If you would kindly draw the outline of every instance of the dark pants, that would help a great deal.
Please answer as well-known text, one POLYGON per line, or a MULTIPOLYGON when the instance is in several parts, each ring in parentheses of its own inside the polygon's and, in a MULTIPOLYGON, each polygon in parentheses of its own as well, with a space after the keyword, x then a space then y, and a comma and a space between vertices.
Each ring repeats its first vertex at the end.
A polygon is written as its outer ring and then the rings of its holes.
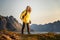
POLYGON ((29 23, 25 23, 23 22, 22 30, 22 34, 23 34, 25 26, 26 25, 27 26, 27 30, 28 34, 30 34, 29 25, 29 23))

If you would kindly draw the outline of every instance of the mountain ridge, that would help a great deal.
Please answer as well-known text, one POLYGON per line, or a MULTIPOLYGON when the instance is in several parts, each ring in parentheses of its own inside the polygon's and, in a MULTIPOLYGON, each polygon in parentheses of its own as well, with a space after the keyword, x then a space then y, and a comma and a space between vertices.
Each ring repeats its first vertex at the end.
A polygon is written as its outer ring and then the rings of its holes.
POLYGON ((31 27, 33 30, 41 32, 60 32, 60 28, 59 30, 60 26, 60 21, 58 20, 59 21, 55 21, 55 22, 42 25, 43 24, 38 25, 36 24, 32 24, 31 27))

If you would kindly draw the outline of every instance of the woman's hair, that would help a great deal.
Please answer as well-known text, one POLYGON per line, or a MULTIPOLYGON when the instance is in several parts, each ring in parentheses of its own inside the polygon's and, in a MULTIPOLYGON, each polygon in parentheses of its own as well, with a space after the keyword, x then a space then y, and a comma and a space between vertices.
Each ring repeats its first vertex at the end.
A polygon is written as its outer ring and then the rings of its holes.
POLYGON ((27 6, 26 9, 28 12, 31 12, 31 7, 29 6, 27 6))

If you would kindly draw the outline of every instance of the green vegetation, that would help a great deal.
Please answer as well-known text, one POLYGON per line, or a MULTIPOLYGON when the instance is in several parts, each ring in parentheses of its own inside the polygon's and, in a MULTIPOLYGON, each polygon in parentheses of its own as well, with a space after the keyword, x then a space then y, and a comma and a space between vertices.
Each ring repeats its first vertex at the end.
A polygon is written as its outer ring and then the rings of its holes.
POLYGON ((60 34, 49 33, 43 34, 22 34, 14 32, 3 30, 4 31, 0 31, 0 40, 60 40, 60 34))

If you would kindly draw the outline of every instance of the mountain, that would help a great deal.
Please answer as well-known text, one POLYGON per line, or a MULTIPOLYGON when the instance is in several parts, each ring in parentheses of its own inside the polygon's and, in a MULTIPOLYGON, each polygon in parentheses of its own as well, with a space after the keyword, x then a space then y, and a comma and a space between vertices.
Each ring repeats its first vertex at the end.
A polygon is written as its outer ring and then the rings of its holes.
POLYGON ((16 31, 21 31, 21 24, 12 16, 8 16, 10 17, 6 16, 8 17, 2 16, 0 14, 0 30, 5 30, 16 31))
MULTIPOLYGON (((19 31, 20 33, 22 25, 22 24, 17 21, 13 16, 1 16, 0 14, 0 30, 4 30, 15 31, 19 31)), ((41 25, 33 24, 31 25, 30 30, 31 31, 36 32, 34 31, 43 32, 60 32, 60 21, 55 21, 55 22, 42 25, 40 24, 41 25)))
POLYGON ((50 23, 43 25, 39 24, 41 25, 33 24, 31 25, 31 29, 32 29, 39 32, 60 32, 60 21, 59 20, 52 23, 50 23))

